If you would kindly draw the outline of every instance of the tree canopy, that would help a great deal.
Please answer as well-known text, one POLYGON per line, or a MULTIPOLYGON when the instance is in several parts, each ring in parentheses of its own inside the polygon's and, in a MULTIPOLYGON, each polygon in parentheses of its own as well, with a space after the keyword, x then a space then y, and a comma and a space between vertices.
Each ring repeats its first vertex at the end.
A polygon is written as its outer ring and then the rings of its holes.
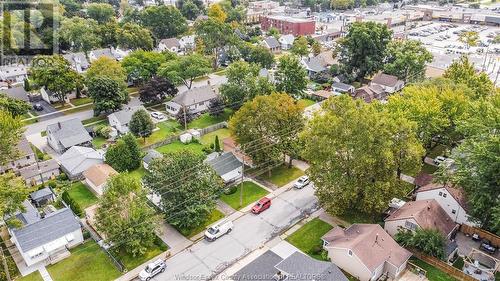
POLYGON ((210 62, 202 55, 195 53, 188 55, 184 56, 180 56, 174 59, 167 61, 161 65, 159 71, 158 70, 159 75, 164 77, 176 84, 184 84, 190 90, 193 80, 204 75, 210 72, 210 62))
POLYGON ((406 40, 402 41, 396 40, 398 41, 392 41, 388 44, 388 48, 386 62, 384 65, 384 73, 396 76, 407 83, 409 82, 422 81, 425 77, 426 64, 432 61, 433 56, 422 44, 421 42, 413 40, 406 40))
POLYGON ((474 66, 469 60, 467 56, 463 56, 459 59, 454 61, 448 68, 443 75, 443 77, 447 78, 457 83, 461 83, 467 85, 470 89, 474 91, 476 97, 484 97, 488 95, 493 93, 495 89, 493 83, 485 72, 476 73, 474 66))
POLYGON ((155 126, 151 118, 149 113, 145 110, 141 109, 137 111, 132 115, 129 125, 129 128, 132 134, 137 137, 141 137, 145 139, 147 137, 151 135, 155 126))
POLYGON ((187 24, 186 20, 182 15, 178 9, 172 6, 161 5, 157 6, 150 6, 144 9, 140 14, 140 18, 142 25, 149 29, 157 40, 174 37, 183 33, 187 30, 187 24))
POLYGON ((144 28, 137 24, 133 23, 125 23, 117 32, 117 42, 120 47, 124 49, 128 49, 137 50, 135 49, 151 50, 153 47, 153 39, 149 30, 144 28))
POLYGON ((141 87, 139 91, 139 100, 144 103, 155 103, 161 101, 167 97, 174 97, 178 92, 178 90, 173 83, 166 79, 162 77, 155 76, 141 87))
POLYGON ((305 55, 309 54, 309 48, 307 38, 303 36, 298 36, 294 41, 291 50, 292 53, 300 57, 307 56, 305 55))
POLYGON ((113 59, 109 58, 105 56, 103 56, 92 62, 91 66, 87 70, 85 74, 87 81, 92 78, 98 76, 107 77, 117 82, 121 87, 125 88, 126 86, 125 82, 127 77, 125 71, 119 62, 113 59))
POLYGON ((211 18, 207 19, 209 20, 197 21, 195 24, 195 30, 198 40, 201 40, 202 45, 205 53, 213 56, 213 68, 216 69, 218 65, 218 59, 221 51, 225 47, 234 43, 235 39, 234 33, 230 25, 211 18))
POLYGON ((90 3, 86 8, 87 14, 89 17, 95 20, 100 24, 105 23, 112 20, 115 14, 114 9, 110 4, 104 3, 90 3))
POLYGON ((125 57, 121 63, 123 68, 127 74, 128 78, 133 81, 139 83, 143 83, 147 81, 157 74, 159 69, 160 65, 167 61, 167 57, 165 54, 152 51, 136 50, 131 53, 125 57))
POLYGON ((293 97, 298 98, 302 96, 307 85, 307 73, 305 69, 302 65, 297 57, 290 55, 283 55, 279 60, 277 70, 275 76, 276 83, 276 87, 278 91, 287 93, 293 97))
POLYGON ((31 105, 27 102, 23 100, 12 98, 0 93, 0 110, 2 110, 6 111, 10 113, 15 117, 20 116, 25 114, 31 109, 31 105))
POLYGON ((80 17, 74 17, 70 18, 66 18, 62 20, 61 26, 59 31, 59 35, 62 45, 73 51, 79 51, 88 52, 93 49, 99 47, 101 44, 101 39, 99 35, 99 26, 97 22, 93 19, 84 19, 80 17))
POLYGON ((105 155, 106 163, 107 163, 119 172, 127 171, 131 171, 136 169, 140 166, 142 157, 140 148, 135 137, 129 133, 120 138, 115 144, 108 148, 105 155))
POLYGON ((121 109, 123 104, 126 104, 128 100, 128 95, 120 85, 114 80, 108 77, 102 76, 96 76, 89 79, 87 83, 88 92, 89 96, 93 99, 94 103, 94 111, 95 115, 99 115, 101 112, 105 112, 114 111, 121 109))

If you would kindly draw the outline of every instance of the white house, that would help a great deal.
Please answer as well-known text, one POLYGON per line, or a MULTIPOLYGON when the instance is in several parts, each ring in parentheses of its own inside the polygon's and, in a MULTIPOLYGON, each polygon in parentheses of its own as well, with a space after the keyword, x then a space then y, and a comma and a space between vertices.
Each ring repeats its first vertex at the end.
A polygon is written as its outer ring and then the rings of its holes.
POLYGON ((395 76, 386 74, 382 72, 378 72, 373 78, 370 83, 371 87, 373 85, 377 85, 383 88, 385 92, 391 94, 400 90, 404 87, 405 84, 404 81, 400 80, 395 76))
POLYGON ((175 38, 171 38, 163 39, 159 42, 158 47, 158 51, 162 52, 165 51, 169 51, 174 53, 178 53, 181 51, 181 47, 180 43, 178 39, 174 37, 175 38))
POLYGON ((54 124, 48 125, 46 130, 47 134, 47 141, 50 147, 58 153, 64 153, 68 149, 72 147, 77 145, 82 146, 90 146, 91 144, 92 138, 87 131, 78 117, 64 121, 58 122, 54 124))
POLYGON ((92 166, 96 164, 102 164, 104 161, 104 156, 102 151, 97 151, 92 148, 79 146, 73 146, 63 154, 61 156, 59 159, 61 168, 71 180, 81 178, 83 172, 92 166))
POLYGON ((84 52, 78 52, 76 53, 72 53, 64 54, 63 56, 70 64, 72 69, 73 69, 79 73, 83 73, 90 67, 90 63, 88 61, 84 52))
POLYGON ((107 180, 112 176, 118 174, 118 172, 108 165, 109 164, 96 164, 92 166, 83 172, 84 179, 86 184, 92 192, 98 196, 100 196, 104 193, 107 180))
POLYGON ((180 38, 179 41, 181 51, 186 52, 195 48, 195 36, 193 35, 187 35, 180 38))
MULTIPOLYGON (((60 101, 56 94, 50 91, 44 87, 40 87, 40 92, 42 99, 49 103, 59 102, 60 101)), ((76 92, 71 92, 65 96, 64 101, 66 103, 70 102, 70 100, 76 98, 76 92)))
POLYGON ((361 281, 371 281, 376 280, 385 273, 391 279, 396 279, 405 269, 411 253, 397 244, 378 224, 354 224, 346 229, 339 227, 334 228, 322 237, 324 249, 328 251, 328 256, 335 265, 347 272, 361 281))
POLYGON ((292 34, 288 34, 284 35, 281 35, 279 39, 278 40, 281 45, 281 49, 284 50, 288 50, 292 48, 295 38, 296 37, 292 34))
POLYGON ((125 134, 129 132, 129 130, 128 125, 134 113, 139 110, 145 110, 145 109, 142 105, 140 106, 134 106, 125 108, 119 111, 113 113, 109 115, 108 116, 109 125, 117 129, 117 131, 121 134, 125 134))
POLYGON ((38 263, 47 264, 52 264, 70 255, 69 249, 83 243, 83 236, 79 221, 69 208, 64 208, 51 213, 47 214, 42 218, 34 207, 27 201, 25 201, 26 212, 16 215, 24 225, 19 228, 9 228, 9 232, 11 236, 11 240, 17 248, 26 266, 31 266, 38 263))
POLYGON ((444 210, 453 221, 459 224, 465 224, 471 226, 478 226, 473 222, 469 220, 469 216, 467 213, 467 203, 465 195, 461 189, 437 183, 430 183, 419 188, 416 192, 416 200, 429 200, 434 199, 444 210))
POLYGON ((355 88, 351 85, 340 82, 335 82, 333 83, 332 84, 332 91, 335 93, 340 94, 347 93, 352 94, 355 92, 355 88))
POLYGON ((172 115, 175 116, 184 109, 188 112, 194 114, 203 112, 207 111, 211 101, 217 98, 218 96, 217 88, 215 86, 207 85, 202 87, 192 88, 187 90, 175 96, 172 100, 165 103, 167 112, 172 115))
POLYGON ((208 160, 207 162, 216 172, 224 181, 226 183, 230 183, 241 179, 242 173, 242 162, 231 152, 224 152, 223 154, 217 155, 212 159, 208 160))
POLYGON ((20 139, 16 147, 18 154, 16 158, 6 163, 2 166, 0 166, 0 174, 8 170, 17 170, 23 167, 28 166, 36 162, 35 154, 32 149, 30 144, 24 135, 20 139))
POLYGON ((21 64, 12 64, 8 65, 1 65, 0 68, 0 81, 4 81, 14 83, 20 83, 24 81, 27 77, 27 69, 25 65, 21 64))

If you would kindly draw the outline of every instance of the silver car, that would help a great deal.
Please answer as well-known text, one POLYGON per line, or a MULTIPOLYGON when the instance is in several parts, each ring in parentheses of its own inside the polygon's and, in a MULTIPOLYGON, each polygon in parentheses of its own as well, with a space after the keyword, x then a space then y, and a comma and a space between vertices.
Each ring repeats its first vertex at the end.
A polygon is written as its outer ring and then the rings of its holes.
POLYGON ((310 182, 308 176, 302 176, 295 182, 294 187, 298 189, 301 189, 308 185, 310 182))

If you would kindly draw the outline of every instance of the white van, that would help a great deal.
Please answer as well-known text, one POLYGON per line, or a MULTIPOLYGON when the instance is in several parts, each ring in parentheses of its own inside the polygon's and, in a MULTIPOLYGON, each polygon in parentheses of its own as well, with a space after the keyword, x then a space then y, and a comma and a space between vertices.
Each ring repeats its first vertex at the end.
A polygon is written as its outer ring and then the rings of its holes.
POLYGON ((215 240, 223 235, 231 232, 233 228, 233 224, 232 221, 228 221, 224 220, 222 221, 217 223, 211 226, 206 230, 205 235, 205 239, 209 241, 215 241, 215 240))

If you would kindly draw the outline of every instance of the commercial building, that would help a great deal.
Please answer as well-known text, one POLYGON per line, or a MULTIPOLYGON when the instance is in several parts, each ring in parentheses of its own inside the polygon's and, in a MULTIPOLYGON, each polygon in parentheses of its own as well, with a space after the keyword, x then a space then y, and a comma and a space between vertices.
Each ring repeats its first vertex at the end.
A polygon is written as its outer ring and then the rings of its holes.
POLYGON ((271 28, 276 28, 282 34, 293 34, 294 36, 305 35, 310 35, 315 33, 315 21, 312 19, 297 18, 293 17, 281 16, 262 16, 260 20, 262 30, 267 31, 271 28))

